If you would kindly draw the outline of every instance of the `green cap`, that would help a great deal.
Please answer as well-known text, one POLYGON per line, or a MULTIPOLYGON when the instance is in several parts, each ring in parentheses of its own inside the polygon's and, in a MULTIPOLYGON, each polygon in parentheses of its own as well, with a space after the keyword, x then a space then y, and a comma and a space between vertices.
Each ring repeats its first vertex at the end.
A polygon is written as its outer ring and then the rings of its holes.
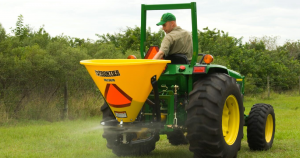
POLYGON ((162 25, 169 21, 176 21, 176 17, 171 13, 166 13, 162 15, 161 20, 160 22, 156 24, 157 26, 162 25))

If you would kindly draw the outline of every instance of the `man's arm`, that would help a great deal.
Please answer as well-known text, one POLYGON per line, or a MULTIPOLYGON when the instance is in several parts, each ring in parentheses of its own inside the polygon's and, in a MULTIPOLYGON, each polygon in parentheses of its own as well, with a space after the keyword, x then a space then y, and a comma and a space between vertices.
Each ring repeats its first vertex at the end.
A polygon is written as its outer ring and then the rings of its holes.
POLYGON ((163 57, 164 53, 165 52, 160 51, 158 52, 157 53, 153 58, 154 59, 161 59, 163 57))

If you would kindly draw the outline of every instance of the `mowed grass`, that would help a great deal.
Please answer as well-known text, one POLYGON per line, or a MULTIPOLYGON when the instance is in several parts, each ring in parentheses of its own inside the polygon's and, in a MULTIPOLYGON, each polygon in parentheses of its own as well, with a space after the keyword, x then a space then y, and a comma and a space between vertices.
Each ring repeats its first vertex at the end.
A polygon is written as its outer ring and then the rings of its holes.
MULTIPOLYGON (((77 158, 86 157, 94 157, 113 158, 117 157, 110 150, 106 148, 106 140, 102 136, 103 131, 100 126, 100 117, 98 118, 90 118, 85 120, 65 121, 52 123, 43 121, 32 121, 12 123, 6 125, 0 126, 0 158, 21 157, 60 157, 64 158, 71 157, 77 158)), ((300 118, 299 114, 300 110, 300 96, 294 94, 286 95, 272 94, 272 99, 261 99, 245 97, 244 105, 246 109, 245 113, 249 114, 252 105, 256 103, 266 103, 274 106, 276 118, 276 132, 273 147, 267 151, 250 151, 247 142, 247 128, 244 126, 244 138, 242 141, 242 147, 238 154, 238 157, 245 158, 267 157, 288 158, 299 157, 300 153, 300 118)), ((189 150, 189 145, 173 146, 169 144, 165 135, 162 135, 156 145, 156 149, 148 155, 142 156, 144 158, 172 158, 193 157, 193 154, 189 150)))

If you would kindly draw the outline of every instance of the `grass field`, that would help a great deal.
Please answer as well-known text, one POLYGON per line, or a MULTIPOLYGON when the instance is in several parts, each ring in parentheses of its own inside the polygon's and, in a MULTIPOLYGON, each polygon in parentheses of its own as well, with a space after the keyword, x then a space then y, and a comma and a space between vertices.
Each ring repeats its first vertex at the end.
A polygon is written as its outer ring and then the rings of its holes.
MULTIPOLYGON (((106 140, 102 138, 102 130, 99 125, 100 117, 98 118, 90 118, 85 120, 65 121, 52 123, 43 121, 31 121, 13 122, 0 126, 0 158, 22 157, 59 157, 63 158, 72 157, 78 158, 85 157, 91 157, 112 158, 117 157, 110 150, 106 148, 106 140)), ((246 109, 245 113, 248 114, 253 104, 258 103, 267 103, 274 106, 276 118, 276 132, 273 147, 268 151, 250 151, 247 144, 246 127, 244 127, 244 138, 242 141, 242 147, 238 154, 238 157, 245 158, 267 157, 278 158, 289 158, 300 157, 300 115, 298 114, 300 111, 300 97, 296 94, 272 94, 272 98, 268 99, 261 99, 245 97, 244 105, 246 109)), ((189 150, 189 145, 172 146, 169 144, 165 135, 163 135, 156 145, 156 149, 148 155, 142 157, 145 158, 174 158, 191 157, 194 155, 189 150)))

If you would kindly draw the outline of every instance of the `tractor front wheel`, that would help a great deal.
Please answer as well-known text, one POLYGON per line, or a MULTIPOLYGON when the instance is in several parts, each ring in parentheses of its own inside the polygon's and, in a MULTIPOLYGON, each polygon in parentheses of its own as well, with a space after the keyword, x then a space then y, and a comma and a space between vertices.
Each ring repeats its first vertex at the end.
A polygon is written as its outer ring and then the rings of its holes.
POLYGON ((259 103, 261 104, 256 104, 252 106, 248 119, 247 124, 247 133, 248 145, 251 150, 267 150, 271 148, 272 146, 275 133, 275 115, 273 107, 271 105, 267 104, 259 103))
POLYGON ((170 144, 175 145, 188 144, 188 142, 184 134, 181 130, 177 129, 176 129, 171 132, 167 134, 167 139, 168 139, 170 144))
POLYGON ((242 96, 240 92, 235 79, 223 73, 214 73, 216 74, 211 74, 195 82, 193 86, 193 90, 189 93, 189 104, 186 108, 187 112, 187 119, 186 123, 188 132, 187 138, 190 144, 190 151, 194 152, 194 157, 198 158, 207 157, 217 158, 222 157, 231 158, 236 157, 241 144, 241 140, 243 136, 243 131, 244 117, 243 113, 244 109, 242 100, 242 96))

